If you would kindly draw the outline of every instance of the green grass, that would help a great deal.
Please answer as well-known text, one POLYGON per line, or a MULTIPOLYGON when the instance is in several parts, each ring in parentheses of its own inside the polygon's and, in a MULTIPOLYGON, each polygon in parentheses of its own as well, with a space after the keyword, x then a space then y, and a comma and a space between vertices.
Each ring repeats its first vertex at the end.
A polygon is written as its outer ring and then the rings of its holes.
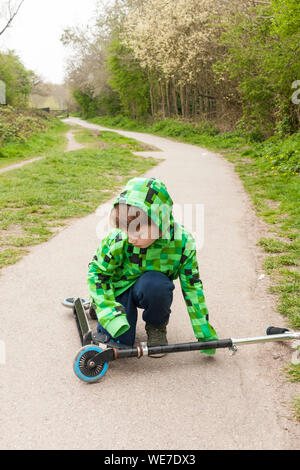
POLYGON ((300 364, 292 364, 286 368, 285 371, 289 381, 294 382, 299 382, 300 380, 300 364))
POLYGON ((292 408, 293 406, 294 411, 294 415, 296 419, 300 422, 300 398, 298 395, 293 401, 292 408))
POLYGON ((128 130, 132 130, 140 132, 147 132, 148 128, 149 128, 147 124, 142 123, 135 121, 123 116, 118 116, 114 117, 108 116, 104 116, 102 117, 96 117, 88 119, 87 120, 92 123, 114 128, 128 130))
POLYGON ((12 164, 38 156, 46 156, 55 152, 64 150, 67 140, 65 134, 70 127, 58 120, 54 120, 49 122, 46 132, 37 134, 31 137, 25 142, 10 142, 3 145, 0 149, 0 168, 3 168, 12 164))
MULTIPOLYGON (((243 160, 243 152, 232 157, 236 164, 235 168, 242 180, 246 189, 251 196, 257 213, 266 223, 269 228, 270 236, 262 238, 258 243, 266 253, 263 263, 264 270, 271 277, 272 283, 271 292, 278 297, 277 311, 285 316, 291 328, 300 328, 300 280, 299 271, 300 249, 299 224, 300 218, 299 196, 300 192, 300 177, 292 171, 281 173, 266 168, 262 157, 255 155, 250 159, 243 160)), ((280 152, 281 142, 278 142, 278 151, 280 152)))
POLYGON ((132 139, 124 137, 121 135, 114 132, 106 131, 94 131, 86 129, 79 129, 74 133, 76 141, 79 143, 84 144, 92 148, 103 147, 107 146, 112 147, 118 147, 127 149, 131 151, 137 151, 154 150, 158 151, 159 150, 142 142, 132 139))
POLYGON ((155 134, 184 142, 202 146, 211 149, 217 149, 238 148, 244 145, 246 141, 241 131, 237 131, 229 132, 225 134, 221 134, 219 129, 214 125, 206 120, 201 123, 195 124, 188 122, 182 122, 170 119, 159 121, 151 125, 135 121, 123 116, 107 117, 97 117, 88 119, 89 122, 107 127, 132 131, 155 134))
POLYGON ((100 149, 86 149, 65 153, 59 152, 25 167, 0 175, 1 192, 0 197, 0 268, 6 265, 15 263, 27 252, 26 247, 36 245, 48 240, 59 227, 65 225, 69 219, 81 217, 91 213, 102 203, 109 199, 119 190, 123 187, 130 178, 141 175, 158 163, 157 159, 134 156, 127 148, 111 147, 100 149))
MULTIPOLYGON (((300 364, 291 364, 285 368, 284 371, 289 381, 292 382, 297 383, 295 382, 300 382, 300 364)), ((291 406, 294 412, 294 415, 297 420, 300 421, 300 396, 296 396, 293 400, 291 406)))

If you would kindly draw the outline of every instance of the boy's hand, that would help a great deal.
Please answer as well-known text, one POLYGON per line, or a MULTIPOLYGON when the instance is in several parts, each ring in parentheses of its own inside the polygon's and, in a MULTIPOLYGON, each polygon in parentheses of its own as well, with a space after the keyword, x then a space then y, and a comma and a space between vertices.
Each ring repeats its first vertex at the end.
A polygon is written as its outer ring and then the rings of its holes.
MULTIPOLYGON (((197 338, 198 342, 207 342, 217 340, 219 339, 216 333, 215 335, 214 335, 208 339, 206 338, 197 338)), ((216 353, 216 349, 209 349, 205 350, 200 350, 200 353, 204 353, 210 355, 214 355, 216 353)))

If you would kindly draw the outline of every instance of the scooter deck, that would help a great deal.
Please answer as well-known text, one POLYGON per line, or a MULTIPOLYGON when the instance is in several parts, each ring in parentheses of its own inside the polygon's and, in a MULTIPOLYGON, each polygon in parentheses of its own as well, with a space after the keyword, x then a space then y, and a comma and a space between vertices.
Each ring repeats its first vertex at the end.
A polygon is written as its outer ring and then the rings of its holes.
POLYGON ((85 308, 84 308, 82 300, 79 298, 77 298, 74 303, 73 312, 82 346, 86 346, 90 344, 104 344, 107 348, 126 349, 131 349, 130 346, 125 345, 119 342, 115 342, 110 339, 109 336, 98 332, 93 332, 89 323, 85 308))
POLYGON ((78 331, 82 346, 85 346, 92 343, 92 337, 93 333, 89 324, 87 316, 82 302, 80 298, 77 298, 74 303, 73 312, 75 319, 78 331))

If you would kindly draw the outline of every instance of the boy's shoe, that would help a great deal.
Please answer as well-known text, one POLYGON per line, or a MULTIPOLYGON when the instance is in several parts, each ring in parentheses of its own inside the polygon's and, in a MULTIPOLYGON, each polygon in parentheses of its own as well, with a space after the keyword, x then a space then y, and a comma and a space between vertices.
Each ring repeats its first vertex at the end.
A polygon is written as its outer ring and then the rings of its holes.
MULTIPOLYGON (((147 335, 148 340, 147 343, 148 347, 151 346, 159 346, 168 345, 167 336, 166 337, 167 330, 166 326, 167 328, 168 321, 167 323, 160 325, 154 325, 147 323, 146 323, 145 327, 147 335)), ((149 354, 149 358, 150 357, 160 358, 166 355, 165 353, 158 353, 156 354, 149 354)))
POLYGON ((97 332, 93 334, 93 340, 97 342, 98 343, 102 344, 107 348, 127 349, 131 349, 133 347, 124 344, 117 340, 112 339, 110 336, 97 331, 97 332))

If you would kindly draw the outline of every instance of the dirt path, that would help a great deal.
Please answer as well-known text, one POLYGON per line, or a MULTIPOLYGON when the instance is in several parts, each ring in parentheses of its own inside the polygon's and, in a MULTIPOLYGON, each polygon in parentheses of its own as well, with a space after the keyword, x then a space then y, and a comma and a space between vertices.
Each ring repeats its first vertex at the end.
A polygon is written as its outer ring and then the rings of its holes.
MULTIPOLYGON (((39 156, 41 157, 35 157, 31 159, 19 162, 0 169, 0 174, 4 173, 8 171, 23 167, 24 166, 42 159, 46 157, 42 156, 39 156)), ((74 136, 74 130, 69 130, 66 135, 67 141, 67 145, 66 152, 79 149, 84 148, 84 145, 78 144, 74 136)))
MULTIPOLYGON (((0 397, 1 401, 0 448, 11 449, 287 449, 299 448, 300 428, 292 419, 288 405, 298 388, 285 382, 279 370, 291 359, 291 348, 286 344, 253 345, 241 347, 237 355, 230 357, 228 350, 220 350, 215 357, 208 357, 197 352, 170 355, 160 359, 128 359, 112 363, 103 381, 95 385, 85 385, 76 378, 72 369, 73 358, 80 346, 75 324, 71 313, 61 306, 61 298, 73 295, 87 297, 86 281, 88 265, 98 244, 96 229, 99 217, 94 213, 73 223, 48 242, 32 248, 31 253, 18 263, 3 270, 0 283, 1 313, 1 339, 6 345, 6 365, 0 365, 0 397)), ((145 175, 158 177, 165 182, 175 203, 203 203, 205 208, 205 233, 204 246, 199 252, 199 264, 212 323, 222 338, 263 335, 267 325, 284 325, 282 317, 274 311, 274 297, 267 292, 268 277, 260 281, 262 253, 256 244, 266 228, 255 215, 252 206, 232 165, 219 155, 198 147, 144 134, 120 131, 121 134, 160 148, 163 152, 145 152, 166 160, 145 175)), ((168 336, 170 343, 195 340, 177 279, 168 336)), ((67 123, 101 129, 71 117, 67 123)), ((143 323, 139 318, 138 335, 140 340, 145 339, 143 323)))
POLYGON ((14 164, 8 166, 0 169, 0 174, 4 173, 8 171, 23 167, 24 166, 42 159, 46 157, 43 156, 39 156, 41 157, 35 157, 31 159, 14 164))

